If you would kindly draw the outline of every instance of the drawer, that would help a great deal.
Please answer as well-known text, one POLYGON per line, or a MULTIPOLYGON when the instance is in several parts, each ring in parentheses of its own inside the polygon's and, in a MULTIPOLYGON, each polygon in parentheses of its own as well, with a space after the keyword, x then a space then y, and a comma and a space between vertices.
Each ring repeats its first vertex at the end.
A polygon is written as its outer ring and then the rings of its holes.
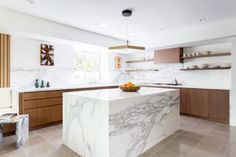
POLYGON ((29 100, 24 102, 24 109, 29 109, 42 107, 47 106, 61 105, 62 103, 62 98, 60 97, 56 98, 49 98, 43 99, 33 100, 29 100))
POLYGON ((51 98, 58 97, 62 97, 62 91, 51 91, 47 92, 43 91, 44 92, 37 92, 25 93, 23 94, 24 100, 33 100, 38 99, 51 98))

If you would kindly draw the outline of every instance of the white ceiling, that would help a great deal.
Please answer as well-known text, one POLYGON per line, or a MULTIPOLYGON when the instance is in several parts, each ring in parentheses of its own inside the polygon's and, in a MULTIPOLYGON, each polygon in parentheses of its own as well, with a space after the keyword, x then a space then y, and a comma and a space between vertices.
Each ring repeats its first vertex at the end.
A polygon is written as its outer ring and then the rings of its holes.
POLYGON ((155 37, 165 33, 182 29, 204 25, 230 19, 236 18, 236 0, 0 0, 0 6, 8 8, 57 22, 99 33, 118 38, 125 39, 126 37, 124 19, 121 15, 121 10, 128 8, 134 9, 133 16, 131 17, 131 21, 135 28, 130 31, 129 39, 134 43, 137 43, 154 48, 155 45, 149 45, 149 41, 155 40, 155 37), (207 18, 206 22, 200 22, 200 18, 207 18), (34 2, 33 4, 29 2, 34 2))

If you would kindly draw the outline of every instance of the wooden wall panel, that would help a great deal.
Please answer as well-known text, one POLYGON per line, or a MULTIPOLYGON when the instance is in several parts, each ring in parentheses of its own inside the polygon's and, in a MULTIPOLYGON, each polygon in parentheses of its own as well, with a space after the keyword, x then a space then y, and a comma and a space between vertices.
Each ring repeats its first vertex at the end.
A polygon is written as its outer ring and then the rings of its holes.
POLYGON ((0 88, 3 87, 10 87, 10 35, 4 34, 0 34, 0 88))

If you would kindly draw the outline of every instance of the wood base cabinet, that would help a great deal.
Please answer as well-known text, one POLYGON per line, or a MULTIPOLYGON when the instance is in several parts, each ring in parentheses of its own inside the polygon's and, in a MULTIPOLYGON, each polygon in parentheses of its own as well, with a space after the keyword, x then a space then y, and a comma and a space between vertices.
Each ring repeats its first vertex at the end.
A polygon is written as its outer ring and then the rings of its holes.
POLYGON ((69 92, 87 90, 105 89, 112 88, 118 88, 118 86, 114 85, 116 86, 104 87, 100 87, 77 89, 72 89, 60 90, 50 91, 34 92, 30 92, 20 93, 19 96, 20 96, 19 100, 20 114, 28 114, 29 116, 29 123, 30 129, 35 129, 40 128, 54 124, 61 123, 62 121, 62 110, 63 108, 62 103, 63 105, 62 98, 63 100, 62 95, 64 92, 69 92))
POLYGON ((212 120, 225 123, 229 123, 229 91, 227 90, 223 90, 203 89, 198 89, 186 88, 184 89, 180 89, 180 113, 189 115, 196 116, 212 120))
POLYGON ((61 122, 62 120, 62 91, 48 91, 46 92, 40 92, 24 93, 20 94, 20 113, 23 114, 28 114, 29 116, 29 125, 31 129, 37 128, 40 127, 51 124, 52 123, 61 122))

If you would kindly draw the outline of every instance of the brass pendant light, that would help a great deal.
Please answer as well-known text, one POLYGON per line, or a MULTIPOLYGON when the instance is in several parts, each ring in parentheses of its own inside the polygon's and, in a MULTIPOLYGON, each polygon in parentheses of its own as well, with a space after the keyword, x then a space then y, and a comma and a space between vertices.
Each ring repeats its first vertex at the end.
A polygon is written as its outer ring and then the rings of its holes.
MULTIPOLYGON (((122 45, 114 46, 107 48, 110 50, 130 50, 128 49, 137 50, 145 50, 145 47, 141 46, 129 45, 128 35, 127 36, 127 40, 125 45, 122 45)), ((122 16, 126 17, 130 17, 132 14, 132 10, 128 9, 122 11, 122 16)), ((128 32, 126 33, 128 34, 128 32)), ((127 29, 128 31, 128 28, 127 29)))

